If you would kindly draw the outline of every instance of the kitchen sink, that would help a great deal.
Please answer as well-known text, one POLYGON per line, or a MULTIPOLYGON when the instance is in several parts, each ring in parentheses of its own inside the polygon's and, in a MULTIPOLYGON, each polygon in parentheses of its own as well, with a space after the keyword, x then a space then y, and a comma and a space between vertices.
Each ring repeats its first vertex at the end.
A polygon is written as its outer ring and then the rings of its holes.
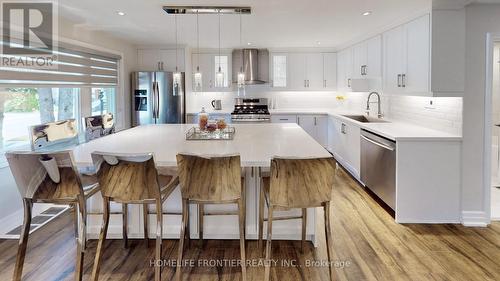
POLYGON ((341 115, 343 116, 350 119, 363 123, 387 123, 390 122, 382 119, 371 117, 364 115, 341 115))

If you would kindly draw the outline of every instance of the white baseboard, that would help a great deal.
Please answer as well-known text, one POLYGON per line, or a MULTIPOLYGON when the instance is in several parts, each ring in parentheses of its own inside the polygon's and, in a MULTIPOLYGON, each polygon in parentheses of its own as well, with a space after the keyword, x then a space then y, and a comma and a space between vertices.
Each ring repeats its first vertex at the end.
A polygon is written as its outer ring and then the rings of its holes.
POLYGON ((462 211, 462 223, 464 226, 473 227, 487 227, 489 223, 490 225, 490 220, 485 212, 481 211, 462 211))

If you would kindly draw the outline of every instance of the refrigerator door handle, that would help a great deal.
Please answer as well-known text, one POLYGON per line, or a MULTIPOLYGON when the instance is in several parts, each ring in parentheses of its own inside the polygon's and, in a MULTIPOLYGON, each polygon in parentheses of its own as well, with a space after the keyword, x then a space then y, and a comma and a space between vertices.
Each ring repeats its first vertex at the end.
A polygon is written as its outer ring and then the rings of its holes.
POLYGON ((156 89, 156 83, 157 82, 153 81, 152 86, 152 96, 153 102, 152 100, 153 110, 152 108, 153 119, 155 119, 155 124, 156 122, 156 118, 157 118, 156 114, 157 110, 156 111, 157 106, 156 89))
POLYGON ((156 118, 159 119, 159 111, 160 103, 160 99, 159 95, 160 95, 159 83, 157 81, 156 84, 156 96, 157 100, 156 107, 156 118))

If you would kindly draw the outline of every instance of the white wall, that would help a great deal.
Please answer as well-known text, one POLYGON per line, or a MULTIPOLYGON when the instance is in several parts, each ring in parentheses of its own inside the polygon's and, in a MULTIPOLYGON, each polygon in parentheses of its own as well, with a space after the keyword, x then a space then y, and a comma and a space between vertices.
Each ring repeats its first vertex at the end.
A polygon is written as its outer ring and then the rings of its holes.
POLYGON ((462 174, 462 207, 464 220, 483 222, 487 221, 486 217, 488 204, 485 200, 485 195, 483 174, 484 168, 484 159, 483 159, 485 126, 484 121, 485 104, 486 50, 486 36, 488 32, 500 32, 500 5, 496 4, 473 4, 466 7, 466 89, 464 94, 463 133, 462 158, 463 159, 462 174))

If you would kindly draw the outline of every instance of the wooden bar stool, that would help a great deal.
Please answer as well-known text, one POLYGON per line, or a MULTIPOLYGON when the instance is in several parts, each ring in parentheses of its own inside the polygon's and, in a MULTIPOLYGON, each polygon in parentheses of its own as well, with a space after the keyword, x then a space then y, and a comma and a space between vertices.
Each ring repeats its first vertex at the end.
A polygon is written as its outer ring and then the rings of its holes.
MULTIPOLYGON (((239 221, 240 244, 241 258, 242 280, 246 280, 245 253, 245 239, 244 234, 245 212, 243 200, 244 185, 244 181, 241 176, 240 156, 203 157, 191 155, 179 154, 177 156, 178 171, 181 189, 182 201, 182 221, 176 273, 177 280, 181 280, 182 274, 181 264, 183 253, 183 239, 188 220, 188 209, 190 203, 195 203, 202 210, 204 204, 232 204, 236 203, 238 206, 238 213, 224 213, 224 215, 239 215, 239 221)), ((200 211, 200 216, 207 215, 200 211)))
POLYGON ((264 217, 264 203, 268 208, 268 222, 267 235, 265 277, 266 281, 270 280, 270 266, 272 234, 272 224, 274 220, 302 219, 302 248, 304 247, 306 228, 306 212, 307 208, 320 207, 324 207, 325 229, 328 259, 330 262, 330 277, 333 281, 333 268, 331 262, 330 245, 332 241, 330 221, 330 215, 331 193, 334 181, 335 165, 335 160, 331 158, 303 159, 295 159, 273 158, 271 161, 271 172, 270 177, 262 177, 261 184, 261 191, 259 207, 259 250, 261 249, 262 241, 264 217), (273 217, 273 211, 278 210, 288 210, 294 208, 298 208, 302 209, 302 215, 298 217, 273 217))
MULTIPOLYGON (((113 154, 98 152, 94 152, 92 155, 93 162, 96 168, 96 175, 101 187, 101 193, 103 197, 103 222, 96 253, 91 280, 98 280, 99 273, 103 251, 109 223, 110 207, 110 202, 116 202, 126 204, 155 204, 157 212, 156 246, 155 251, 155 262, 161 259, 163 219, 162 212, 162 204, 174 190, 178 184, 178 177, 174 176, 167 176, 159 175, 154 160, 153 154, 132 155, 128 154, 113 154)), ((155 281, 161 281, 161 267, 155 264, 155 281)))
POLYGON ((79 207, 74 211, 79 213, 78 222, 77 255, 75 271, 75 280, 82 280, 84 254, 86 243, 86 225, 87 219, 86 200, 99 191, 99 185, 95 177, 81 175, 78 171, 71 151, 62 151, 60 152, 45 153, 19 152, 10 152, 6 153, 6 157, 20 193, 23 199, 24 209, 24 220, 21 232, 13 279, 16 281, 21 280, 23 267, 31 224, 32 208, 34 203, 45 203, 75 205, 79 207))

